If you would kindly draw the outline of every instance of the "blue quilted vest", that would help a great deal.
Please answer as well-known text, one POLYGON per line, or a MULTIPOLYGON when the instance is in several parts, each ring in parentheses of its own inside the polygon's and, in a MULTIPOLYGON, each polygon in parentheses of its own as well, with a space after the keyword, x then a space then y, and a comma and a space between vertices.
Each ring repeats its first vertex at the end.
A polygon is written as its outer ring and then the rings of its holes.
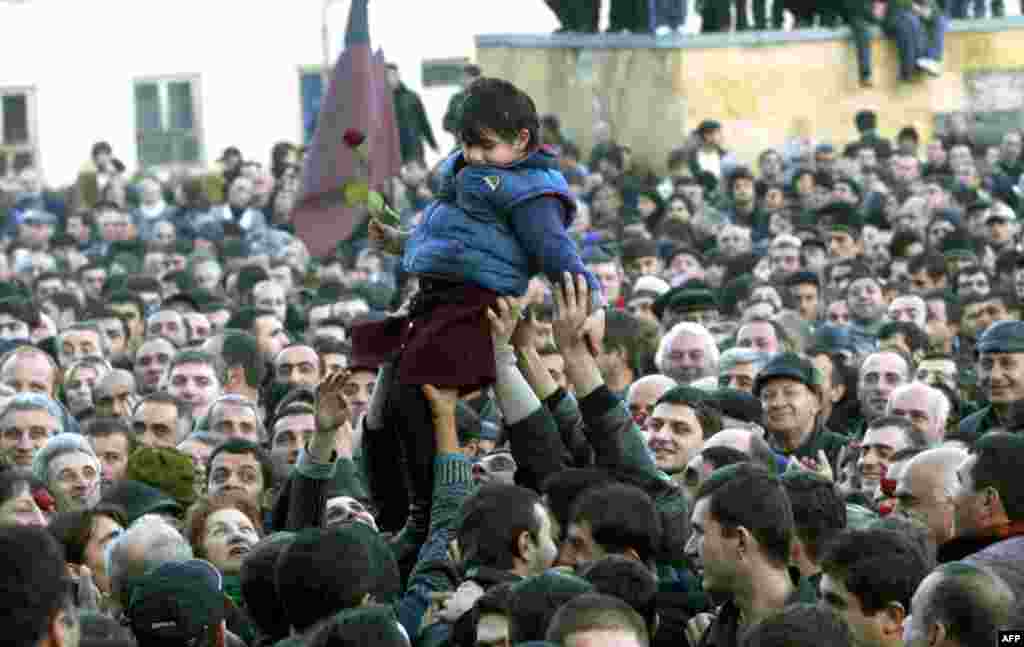
POLYGON ((542 250, 524 250, 508 220, 514 207, 530 199, 544 195, 557 196, 563 200, 567 215, 565 227, 571 222, 575 204, 564 178, 558 169, 556 157, 541 149, 515 165, 504 167, 467 165, 460 151, 453 154, 441 165, 442 187, 436 199, 426 207, 422 221, 406 243, 402 264, 406 272, 475 284, 504 296, 520 296, 525 293, 530 279, 537 271, 530 259, 542 250))

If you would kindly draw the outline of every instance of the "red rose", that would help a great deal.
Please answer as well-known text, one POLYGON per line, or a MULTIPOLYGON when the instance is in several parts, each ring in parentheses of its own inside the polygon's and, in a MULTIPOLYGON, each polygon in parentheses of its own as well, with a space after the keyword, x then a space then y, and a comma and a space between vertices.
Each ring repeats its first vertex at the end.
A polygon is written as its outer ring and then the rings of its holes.
POLYGON ((346 144, 352 149, 359 147, 366 139, 365 135, 361 132, 355 129, 347 129, 344 133, 343 138, 346 144))

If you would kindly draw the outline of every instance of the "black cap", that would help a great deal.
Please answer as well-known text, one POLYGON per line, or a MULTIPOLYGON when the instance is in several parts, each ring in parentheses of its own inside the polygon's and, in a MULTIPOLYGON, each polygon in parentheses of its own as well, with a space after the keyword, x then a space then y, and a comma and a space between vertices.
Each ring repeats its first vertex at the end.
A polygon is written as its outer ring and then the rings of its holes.
POLYGON ((224 621, 226 614, 226 599, 222 591, 222 577, 213 565, 203 559, 164 563, 141 578, 133 588, 127 614, 133 632, 142 645, 183 645, 202 644, 209 631, 224 621))

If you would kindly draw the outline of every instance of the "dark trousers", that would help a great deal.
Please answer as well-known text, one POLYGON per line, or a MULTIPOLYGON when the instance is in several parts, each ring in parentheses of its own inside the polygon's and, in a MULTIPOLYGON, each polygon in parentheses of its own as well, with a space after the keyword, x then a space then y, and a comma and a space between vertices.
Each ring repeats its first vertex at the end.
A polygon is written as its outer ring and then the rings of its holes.
POLYGON ((720 32, 727 30, 730 24, 730 6, 728 0, 704 0, 703 8, 701 12, 702 20, 702 33, 720 32))
POLYGON ((635 33, 647 33, 650 29, 648 0, 611 0, 609 19, 609 31, 614 32, 625 30, 635 33))
POLYGON ((871 42, 871 37, 867 21, 861 16, 843 17, 850 29, 856 51, 859 76, 862 81, 871 79, 872 75, 871 42))
POLYGON ((600 0, 544 0, 560 21, 563 30, 584 33, 594 33, 598 31, 600 7, 600 0))
POLYGON ((899 59, 899 77, 901 81, 908 81, 912 79, 916 71, 916 60, 925 56, 926 46, 926 39, 923 26, 917 16, 910 11, 900 11, 888 17, 884 25, 884 30, 896 43, 899 59))
POLYGON ((687 16, 688 4, 689 0, 653 0, 654 14, 654 27, 665 26, 675 29, 685 24, 687 16))
POLYGON ((378 509, 377 519, 382 530, 395 531, 401 528, 407 519, 410 503, 418 505, 429 512, 432 494, 434 456, 436 450, 433 424, 429 404, 419 385, 402 385, 395 370, 395 376, 390 386, 386 403, 383 424, 381 430, 367 431, 363 438, 364 456, 369 486, 378 509))
MULTIPOLYGON (((967 18, 968 8, 968 4, 973 4, 973 18, 982 18, 986 17, 986 11, 985 0, 965 0, 953 0, 949 12, 952 18, 961 19, 967 18)), ((1005 15, 1005 5, 1004 0, 992 0, 991 5, 991 9, 992 17, 1001 17, 1005 15)))

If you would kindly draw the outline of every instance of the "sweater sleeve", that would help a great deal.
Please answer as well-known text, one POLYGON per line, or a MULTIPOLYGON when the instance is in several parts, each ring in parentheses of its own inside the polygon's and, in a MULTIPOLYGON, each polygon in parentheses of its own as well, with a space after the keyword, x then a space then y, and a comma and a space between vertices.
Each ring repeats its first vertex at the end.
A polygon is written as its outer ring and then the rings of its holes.
POLYGON ((396 615, 410 637, 417 636, 423 616, 430 603, 430 593, 452 590, 459 584, 450 578, 451 570, 447 555, 449 541, 455 536, 459 508, 473 490, 472 469, 471 463, 460 454, 439 454, 434 461, 434 489, 431 510, 431 520, 428 538, 419 551, 417 562, 410 576, 406 593, 396 604, 396 615))
POLYGON ((555 285, 561 284, 564 272, 585 275, 595 303, 603 304, 603 291, 598 280, 584 265, 576 245, 568 235, 565 225, 566 213, 564 204, 559 198, 549 195, 543 195, 525 201, 512 208, 509 220, 513 231, 531 259, 531 272, 544 274, 555 285))

